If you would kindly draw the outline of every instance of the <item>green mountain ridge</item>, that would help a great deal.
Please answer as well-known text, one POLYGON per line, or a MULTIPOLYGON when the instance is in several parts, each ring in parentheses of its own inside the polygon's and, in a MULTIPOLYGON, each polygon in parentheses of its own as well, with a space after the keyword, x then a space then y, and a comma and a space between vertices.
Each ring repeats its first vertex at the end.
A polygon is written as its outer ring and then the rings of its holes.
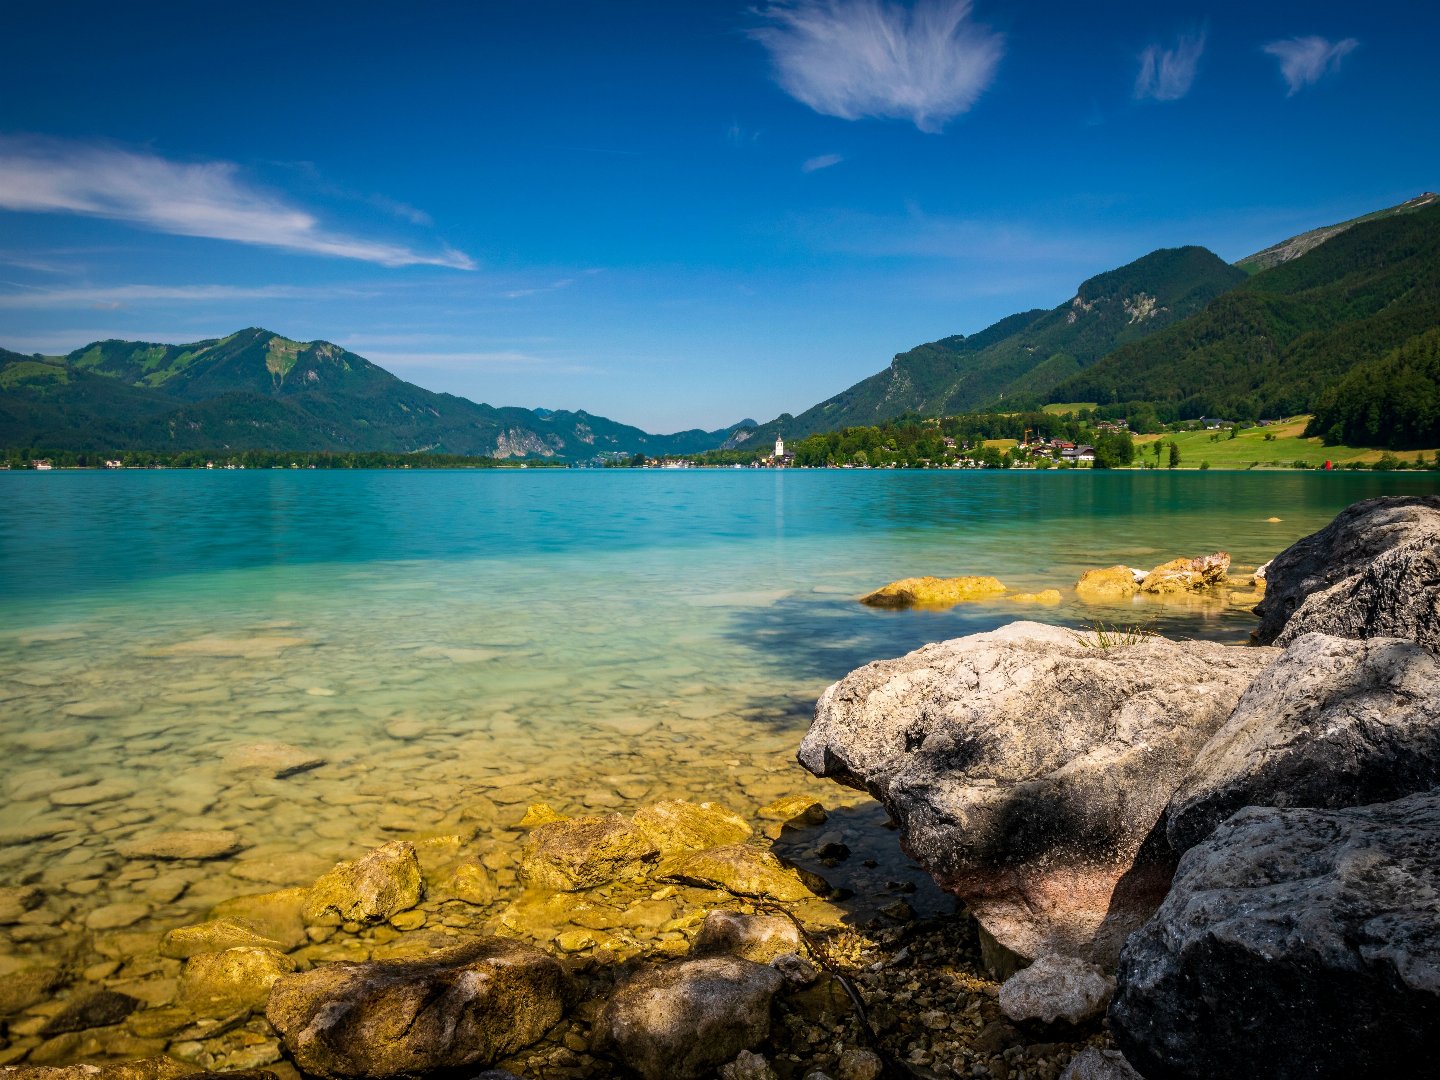
POLYGON ((778 434, 795 438, 840 427, 878 424, 904 414, 951 415, 993 405, 1004 408, 1044 403, 1059 383, 1124 344, 1147 337, 1203 309, 1209 302, 1248 279, 1246 274, 1202 247, 1160 249, 1121 267, 1094 276, 1081 283, 1072 299, 1049 311, 1040 309, 1014 314, 969 337, 958 335, 921 345, 894 357, 889 367, 794 417, 786 414, 756 429, 741 445, 759 445, 778 434))
POLYGON ((223 338, 178 345, 112 340, 92 343, 63 357, 33 357, 0 350, 0 445, 82 450, 270 450, 426 452, 507 458, 533 457, 584 460, 608 454, 656 456, 695 453, 719 447, 734 429, 655 434, 586 412, 489 406, 453 395, 432 392, 405 381, 360 356, 326 341, 298 342, 254 326, 223 338))
POLYGON ((1328 240, 1359 224, 1401 214, 1410 213, 1435 204, 1440 196, 1432 192, 1422 192, 1420 195, 1395 206, 1372 212, 1350 220, 1310 230, 1289 238, 1238 261, 1235 265, 1250 274, 1269 269, 1301 256, 1328 240))

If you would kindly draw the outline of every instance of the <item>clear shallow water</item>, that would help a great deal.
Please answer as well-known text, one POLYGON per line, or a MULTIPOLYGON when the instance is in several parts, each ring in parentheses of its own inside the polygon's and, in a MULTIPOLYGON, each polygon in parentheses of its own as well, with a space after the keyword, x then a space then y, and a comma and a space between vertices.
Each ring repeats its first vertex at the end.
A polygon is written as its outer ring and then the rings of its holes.
POLYGON ((475 822, 502 886, 514 885, 509 855, 526 802, 543 798, 565 812, 631 807, 664 796, 715 797, 744 812, 783 794, 813 790, 833 804, 841 793, 801 774, 791 758, 819 690, 860 663, 1026 616, 1067 623, 1152 621, 1169 634, 1242 642, 1254 622, 1245 600, 1085 607, 1068 590, 1084 569, 1119 562, 1146 568, 1177 555, 1230 550, 1236 569, 1254 567, 1361 497, 1436 490, 1432 476, 1278 473, 479 472, 168 472, 0 474, 0 841, 7 883, 39 883, 48 899, 24 924, 0 930, 0 969, 69 944, 80 930, 153 929, 191 920, 223 897, 309 881, 335 861, 386 840, 475 822), (1057 587, 1068 597, 1058 608, 1030 608, 1005 599, 938 612, 878 612, 854 598, 895 577, 992 573, 1017 592, 1057 587), (234 829, 250 846, 232 860, 168 867, 123 859, 117 846, 166 829, 234 829), (290 742, 326 759, 325 766, 284 779, 236 775, 225 756, 260 740, 290 742))

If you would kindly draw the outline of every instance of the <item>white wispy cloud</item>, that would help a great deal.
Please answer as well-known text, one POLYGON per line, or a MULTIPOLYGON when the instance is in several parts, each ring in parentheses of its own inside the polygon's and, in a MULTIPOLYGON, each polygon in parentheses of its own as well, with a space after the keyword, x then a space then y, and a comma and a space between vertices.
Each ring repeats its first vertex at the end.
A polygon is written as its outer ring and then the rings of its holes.
POLYGON ((808 158, 801 166, 801 170, 806 173, 810 173, 837 165, 844 161, 844 156, 832 153, 808 158))
POLYGON ((1263 47, 1264 52, 1278 59, 1281 73, 1288 85, 1288 96, 1292 96, 1305 87, 1315 84, 1326 75, 1338 71, 1341 60, 1360 44, 1356 39, 1349 38, 1334 42, 1318 36, 1306 36, 1272 42, 1263 47))
POLYGON ((339 295, 361 295, 355 291, 324 287, 273 285, 247 287, 223 285, 170 286, 139 284, 117 286, 50 289, 36 288, 0 294, 0 309, 85 308, 112 310, 134 305, 183 302, 210 303, 230 301, 247 302, 258 300, 334 298, 339 295))
POLYGON ((404 244, 350 235, 325 228, 313 214, 247 182, 236 164, 225 162, 186 163, 112 146, 26 136, 0 136, 0 208, 13 211, 74 214, 116 220, 165 233, 217 239, 363 261, 386 266, 429 265, 469 270, 476 266, 468 254, 446 247, 436 252, 422 252, 404 244))
POLYGON ((955 117, 969 110, 994 78, 1004 50, 1003 36, 971 21, 971 0, 917 0, 912 8, 880 0, 793 0, 766 6, 757 12, 766 24, 749 31, 770 53, 778 82, 786 92, 821 114, 852 120, 867 117, 911 120, 920 131, 936 133, 955 117))
POLYGON ((352 346, 353 351, 389 370, 398 372, 436 370, 484 370, 490 372, 549 372, 569 374, 594 372, 595 368, 584 365, 516 350, 468 351, 442 352, 368 351, 361 346, 352 346))
POLYGON ((1135 99, 1152 99, 1158 101, 1174 101, 1185 97, 1192 87, 1206 42, 1205 32, 1193 34, 1181 34, 1172 48, 1166 48, 1154 43, 1141 52, 1139 69, 1134 88, 1135 99))

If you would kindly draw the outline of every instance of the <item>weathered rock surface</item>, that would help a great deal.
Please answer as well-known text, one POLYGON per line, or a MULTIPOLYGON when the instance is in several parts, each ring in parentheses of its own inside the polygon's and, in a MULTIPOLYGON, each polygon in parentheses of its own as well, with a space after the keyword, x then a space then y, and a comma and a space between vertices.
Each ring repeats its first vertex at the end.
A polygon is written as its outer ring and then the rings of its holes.
POLYGON ((1080 1052, 1069 1064, 1061 1075, 1059 1080, 1143 1080, 1119 1051, 1090 1047, 1080 1052))
POLYGON ((807 900, 828 891, 828 886, 815 875, 806 875, 782 862, 770 852, 746 844, 733 844, 698 852, 686 853, 663 860, 655 875, 661 880, 718 888, 736 895, 787 901, 807 900))
POLYGON ((666 800, 642 807, 633 816, 634 824, 661 854, 667 855, 682 851, 695 851, 745 841, 752 835, 752 829, 743 818, 719 804, 708 802, 697 804, 681 800, 666 800))
POLYGON ((255 1008, 265 1003, 272 986, 279 978, 295 970, 296 964, 292 959, 275 949, 255 947, 236 947, 213 953, 194 954, 187 960, 181 974, 179 985, 180 998, 185 1007, 202 1016, 223 1016, 240 1009, 255 1008))
POLYGON ((644 863, 657 858, 658 850, 648 837, 623 815, 612 814, 604 817, 582 817, 544 823, 532 830, 521 852, 521 870, 532 885, 564 891, 578 891, 638 873, 644 863))
POLYGON ((1045 954, 1005 981, 999 991, 998 1003, 1002 1012, 1015 1022, 1039 1021, 1048 1024, 1059 1022, 1078 1025, 1102 1016, 1111 999, 1114 983, 1099 967, 1079 958, 1045 954))
POLYGON ((1296 639, 1248 688, 1228 720, 1200 752, 1166 809, 1167 837, 1177 854, 1200 842, 1233 813, 1246 806, 1338 808, 1388 801, 1440 785, 1440 660, 1412 642, 1381 638, 1359 641, 1309 633, 1296 639))
POLYGON ((1157 594, 1165 594, 1197 591, 1226 583, 1231 559, 1227 552, 1217 552, 1211 555, 1192 558, 1179 558, 1160 565, 1151 570, 1140 584, 1140 591, 1157 594))
POLYGON ((229 830, 193 830, 169 832, 117 844, 117 849, 122 856, 133 859, 182 860, 188 859, 206 860, 224 857, 239 851, 244 845, 239 835, 229 830))
POLYGON ((886 585, 861 598, 861 603, 877 607, 949 607, 961 602, 994 598, 1004 593, 1007 587, 993 577, 966 576, 949 578, 926 576, 899 580, 886 585))
POLYGON ((279 942, 286 949, 298 948, 308 942, 303 915, 310 893, 309 888, 291 888, 265 893, 236 897, 220 902, 211 911, 211 920, 232 919, 241 922, 263 936, 279 942))
POLYGON ((1266 573, 1266 595, 1255 610, 1261 620, 1254 637, 1261 643, 1287 644, 1306 632, 1320 632, 1347 638, 1396 637, 1416 641, 1431 651, 1440 651, 1440 496, 1382 497, 1357 503, 1344 510, 1324 529, 1300 540, 1273 559, 1266 573))
POLYGON ((1154 919, 1126 942, 1109 1020, 1124 1055, 1150 1080, 1186 1077, 1254 1077, 1257 1063, 1275 1080, 1414 1074, 1416 1063, 1433 1060, 1440 1013, 1440 790, 1378 805, 1338 810, 1246 808, 1183 856, 1170 893, 1154 919))
POLYGON ((816 826, 824 823, 828 818, 828 812, 820 801, 810 796, 794 795, 783 797, 759 809, 758 815, 762 820, 774 821, 796 828, 816 826))
POLYGON ((770 1035, 770 1003, 785 981, 771 968, 733 957, 713 957, 676 962, 642 973, 618 987, 595 1021, 597 1051, 612 1053, 647 1080, 694 1080, 761 1043, 770 1035))
POLYGON ((143 1004, 139 1000, 126 994, 105 990, 101 990, 68 1003, 63 1010, 49 1019, 41 1030, 43 1036, 48 1037, 64 1033, 81 1031, 119 1023, 143 1004))
POLYGON ((790 920, 779 916, 752 915, 724 910, 715 910, 708 913, 691 947, 691 956, 731 955, 757 963, 769 963, 778 956, 803 952, 803 947, 798 930, 790 920))
POLYGON ((338 925, 345 922, 371 923, 385 920, 418 904, 423 894, 422 874, 415 847, 409 841, 394 841, 375 849, 355 861, 340 863, 316 881, 309 891, 303 910, 304 922, 313 925, 338 925))
POLYGON ((1087 570, 1082 575, 1075 587, 1080 598, 1088 602, 1103 603, 1125 600, 1135 595, 1140 590, 1135 572, 1121 564, 1106 568, 1087 570))
POLYGON ((414 960, 329 964, 282 979, 272 990, 265 1014, 304 1073, 328 1078, 391 1077, 466 1066, 484 1066, 532 1043, 561 1018, 564 1010, 564 975, 558 963, 534 947, 498 938, 482 938, 414 960))
POLYGON ((1194 756, 1225 719, 1252 678, 1276 655, 1273 651, 1150 638, 1102 649, 1059 627, 1017 622, 994 632, 933 644, 901 658, 866 665, 824 691, 798 757, 809 771, 867 790, 884 804, 900 827, 903 847, 945 888, 963 899, 980 922, 1002 945, 1030 959, 1048 952, 1087 958, 1109 968, 1124 936, 1152 914, 1164 894, 1174 864, 1162 834, 1145 843, 1194 756))

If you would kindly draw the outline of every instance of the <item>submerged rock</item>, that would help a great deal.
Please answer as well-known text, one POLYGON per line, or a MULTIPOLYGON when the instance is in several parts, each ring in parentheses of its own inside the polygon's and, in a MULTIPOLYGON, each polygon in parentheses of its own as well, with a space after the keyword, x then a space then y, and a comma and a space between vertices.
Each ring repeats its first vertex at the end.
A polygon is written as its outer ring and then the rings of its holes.
POLYGON ((373 850, 357 860, 339 863, 310 887, 302 913, 305 922, 311 925, 338 925, 345 922, 371 923, 383 921, 400 912, 415 907, 423 895, 422 875, 415 847, 409 841, 393 841, 373 850))
POLYGON ((1031 593, 1014 593, 1007 596, 1007 600, 1017 603, 1025 603, 1052 606, 1060 604, 1062 600, 1061 593, 1056 589, 1048 589, 1031 593))
POLYGON ((280 1033, 286 1048, 305 1073, 327 1078, 377 1078, 418 1074, 445 1068, 485 1066, 536 1041, 563 1016, 565 977, 559 965, 537 948, 494 937, 478 939, 413 960, 329 964, 283 979, 273 987, 265 1016, 280 1033))
POLYGON ((1440 785, 1440 660, 1412 642, 1380 638, 1358 641, 1309 633, 1296 639, 1248 688, 1225 724, 1204 746, 1171 799, 1166 814, 1168 841, 1178 854, 1200 842, 1233 813, 1245 806, 1340 808, 1392 800, 1440 785))
POLYGON ((763 820, 779 822, 794 828, 818 826, 828 820, 828 812, 820 801, 810 796, 794 795, 783 797, 761 808, 757 815, 763 820))
POLYGON ((0 980, 0 1016, 10 1015, 21 1011, 46 999, 57 988, 66 982, 64 974, 59 968, 48 966, 35 966, 5 973, 0 980))
POLYGON ((227 752, 223 759, 223 767, 232 772, 261 774, 280 779, 317 768, 327 763, 324 757, 289 744, 274 742, 261 742, 237 747, 227 752))
POLYGON ((1121 564, 1106 568, 1087 570, 1082 575, 1075 587, 1077 593, 1083 601, 1104 603, 1125 600, 1135 595, 1139 590, 1139 584, 1135 572, 1121 564))
POLYGON ((117 850, 122 856, 132 859, 181 860, 206 860, 220 858, 236 853, 244 846, 239 834, 226 830, 193 830, 169 832, 117 844, 117 850))
POLYGON ((1254 637, 1261 643, 1287 644, 1306 632, 1320 632, 1346 638, 1397 637, 1415 641, 1432 651, 1440 651, 1440 495, 1377 498, 1356 503, 1340 513, 1328 526, 1290 546, 1268 565, 1265 597, 1255 609, 1261 620, 1254 637))
POLYGON ((646 1080, 694 1080, 762 1043, 770 1034, 770 1003, 785 983, 781 975, 769 967, 732 957, 713 957, 676 962, 642 973, 619 986, 595 1020, 596 1050, 612 1053, 646 1080))
POLYGON ((961 602, 993 598, 1005 592, 1007 588, 995 578, 971 576, 944 578, 927 576, 899 580, 886 585, 861 598, 861 603, 876 607, 949 607, 961 602))
POLYGON ((671 857, 661 863, 656 876, 661 880, 723 889, 735 895, 772 899, 786 902, 811 899, 828 891, 828 886, 818 876, 801 872, 784 864, 770 852, 746 844, 733 844, 671 857))
POLYGON ((1258 1062, 1276 1080, 1415 1075, 1416 1064, 1433 1058, 1440 1004, 1440 790, 1387 803, 1341 810, 1246 808, 1232 817, 1182 858, 1169 895, 1153 920, 1128 940, 1121 958, 1109 1023, 1126 1057, 1148 1078, 1253 1076, 1258 1062))
POLYGON ((38 888, 32 886, 0 887, 0 925, 7 925, 19 922, 25 914, 39 906, 44 900, 44 893, 38 888))
POLYGON ((1047 952, 1088 958, 1108 968, 1126 934, 1148 918, 1163 897, 1174 863, 1162 836, 1151 838, 1165 804, 1198 750, 1221 725, 1250 681, 1275 652, 1150 637, 1106 648, 1084 644, 1072 631, 1033 623, 1014 623, 997 631, 930 645, 901 658, 868 664, 825 690, 798 755, 810 772, 870 791, 900 825, 902 845, 943 887, 961 898, 998 943, 1029 959, 1047 952))
POLYGON ((139 1000, 126 994, 106 990, 102 990, 68 1003, 63 1010, 49 1019, 39 1033, 46 1037, 118 1024, 143 1004, 139 1000))
POLYGON ((579 891, 637 873, 644 863, 655 859, 660 854, 653 842, 628 819, 617 813, 603 817, 585 817, 549 822, 532 830, 521 852, 521 870, 532 885, 563 891, 579 891))
POLYGON ((752 829, 744 819, 719 804, 708 802, 697 804, 681 800, 666 800, 643 807, 634 814, 633 822, 663 856, 684 851, 696 851, 747 840, 752 834, 752 829))
POLYGON ((258 894, 236 897, 220 902, 210 911, 211 921, 233 919, 249 927, 262 936, 279 942, 286 950, 300 947, 307 942, 303 913, 310 896, 310 889, 297 887, 258 894))
POLYGON ((285 950, 287 944, 259 933, 253 924, 233 918, 221 918, 169 930, 161 940, 160 953, 164 956, 179 959, 186 959, 199 953, 216 952, 239 947, 252 947, 285 950))
POLYGON ((1140 586, 1142 593, 1165 594, 1197 591, 1226 583, 1231 559, 1227 552, 1217 552, 1211 555, 1193 558, 1179 558, 1155 567, 1145 577, 1140 586))
POLYGON ((1111 998, 1115 982, 1096 966, 1079 958, 1045 954, 1005 981, 999 991, 998 1003, 1005 1016, 1015 1022, 1038 1021, 1048 1024, 1060 1022, 1076 1025, 1102 1017, 1111 998))

